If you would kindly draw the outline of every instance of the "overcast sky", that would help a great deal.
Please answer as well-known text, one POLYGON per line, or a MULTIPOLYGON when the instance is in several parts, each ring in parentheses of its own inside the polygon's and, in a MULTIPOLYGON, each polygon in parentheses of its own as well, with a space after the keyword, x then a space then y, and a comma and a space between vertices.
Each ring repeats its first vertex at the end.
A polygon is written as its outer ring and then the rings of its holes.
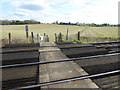
POLYGON ((89 23, 95 23, 99 24, 104 23, 117 24, 118 22, 118 1, 120 0, 0 0, 0 8, 1 10, 0 15, 0 19, 18 20, 23 20, 32 19, 40 21, 40 22, 49 23, 56 21, 62 22, 72 22, 89 23))

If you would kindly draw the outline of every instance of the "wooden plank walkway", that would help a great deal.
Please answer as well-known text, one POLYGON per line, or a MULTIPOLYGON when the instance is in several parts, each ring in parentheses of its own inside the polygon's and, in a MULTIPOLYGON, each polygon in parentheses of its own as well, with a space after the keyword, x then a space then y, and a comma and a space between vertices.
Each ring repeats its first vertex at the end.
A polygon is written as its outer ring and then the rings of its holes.
MULTIPOLYGON (((41 83, 53 81, 64 79, 75 77, 86 75, 89 75, 86 72, 73 61, 69 61, 71 62, 65 62, 53 63, 41 65, 39 67, 39 82, 41 83)), ((40 87, 43 88, 100 88, 90 79, 83 79, 85 80, 80 80, 74 81, 63 83, 52 85, 40 87)), ((55 47, 43 47, 41 51, 40 49, 41 54, 40 52, 40 61, 50 61, 54 60, 67 59, 67 57, 63 54, 59 48, 55 47), (43 53, 42 51, 43 49, 43 53)), ((52 42, 41 42, 40 46, 51 46, 56 44, 52 42)))

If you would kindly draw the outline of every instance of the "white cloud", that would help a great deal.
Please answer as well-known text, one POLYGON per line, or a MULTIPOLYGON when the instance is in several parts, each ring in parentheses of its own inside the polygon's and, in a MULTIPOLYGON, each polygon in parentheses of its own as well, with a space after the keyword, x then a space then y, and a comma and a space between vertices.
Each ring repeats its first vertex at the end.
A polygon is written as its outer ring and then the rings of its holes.
POLYGON ((97 23, 113 23, 117 24, 118 22, 118 1, 120 0, 14 0, 6 0, 6 2, 10 2, 16 9, 17 7, 17 11, 13 12, 10 15, 14 17, 15 13, 16 14, 18 19, 18 17, 22 19, 23 19, 22 16, 23 15, 26 17, 34 19, 39 20, 42 22, 52 22, 57 20, 60 21, 72 22, 76 22, 97 23))
MULTIPOLYGON (((74 22, 78 22, 77 21, 81 22, 92 23, 92 22, 95 23, 111 23, 115 24, 113 23, 117 24, 118 22, 118 0, 103 0, 105 1, 101 0, 95 0, 97 1, 92 0, 88 0, 88 3, 84 1, 83 1, 80 5, 79 0, 75 0, 76 2, 75 1, 74 5, 79 5, 83 6, 78 9, 71 11, 73 12, 69 11, 67 12, 69 17, 70 17, 70 20, 74 22)), ((80 0, 81 1, 83 0, 80 0)))
POLYGON ((28 16, 30 14, 23 12, 17 12, 15 13, 14 14, 14 15, 19 16, 28 16))

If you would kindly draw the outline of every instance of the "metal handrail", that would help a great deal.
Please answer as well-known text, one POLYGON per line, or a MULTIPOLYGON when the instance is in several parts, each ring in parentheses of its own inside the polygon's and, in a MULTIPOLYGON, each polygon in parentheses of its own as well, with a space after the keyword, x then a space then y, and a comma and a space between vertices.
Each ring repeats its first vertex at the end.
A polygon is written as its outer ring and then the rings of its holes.
POLYGON ((27 66, 36 65, 43 64, 54 63, 61 62, 70 61, 81 60, 95 58, 103 57, 106 56, 104 57, 110 56, 119 55, 120 53, 115 53, 111 54, 99 55, 94 56, 90 56, 77 58, 70 58, 59 60, 54 60, 42 62, 38 62, 28 63, 20 64, 16 64, 8 65, 0 66, 0 68, 4 68, 2 69, 7 68, 16 67, 27 66))
POLYGON ((54 81, 49 82, 45 83, 41 83, 36 85, 33 85, 22 87, 17 88, 13 89, 9 89, 11 90, 15 90, 26 89, 39 87, 44 86, 56 84, 68 82, 72 81, 85 79, 89 78, 100 77, 98 76, 103 76, 111 74, 119 73, 120 71, 120 70, 117 70, 113 71, 102 73, 90 75, 81 76, 74 78, 62 80, 54 81))

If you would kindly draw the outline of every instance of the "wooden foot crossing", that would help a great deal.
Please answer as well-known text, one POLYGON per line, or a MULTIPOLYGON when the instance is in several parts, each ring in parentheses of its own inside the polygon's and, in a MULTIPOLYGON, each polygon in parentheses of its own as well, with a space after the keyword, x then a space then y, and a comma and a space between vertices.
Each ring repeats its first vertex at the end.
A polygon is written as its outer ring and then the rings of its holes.
MULTIPOLYGON (((53 63, 45 65, 41 65, 39 66, 40 76, 40 83, 48 82, 64 79, 76 77, 86 75, 88 75, 83 69, 78 66, 75 62, 71 61, 69 62, 65 62, 53 63)), ((70 81, 72 82, 61 83, 53 85, 46 86, 40 87, 42 88, 46 87, 47 88, 98 88, 98 86, 89 79, 84 79, 86 80, 70 81)), ((49 61, 54 60, 67 59, 67 58, 60 50, 59 48, 59 51, 57 47, 43 47, 41 51, 40 57, 40 61, 49 61), (51 50, 55 50, 56 51, 48 52, 51 50), (57 52, 56 50, 57 48, 57 52), (43 53, 42 51, 43 49, 43 53), (44 52, 45 51, 47 52, 44 52)), ((40 46, 45 46, 48 45, 46 46, 50 45, 48 46, 52 45, 51 46, 55 45, 55 43, 49 42, 44 42, 40 44, 42 45, 40 46)))

